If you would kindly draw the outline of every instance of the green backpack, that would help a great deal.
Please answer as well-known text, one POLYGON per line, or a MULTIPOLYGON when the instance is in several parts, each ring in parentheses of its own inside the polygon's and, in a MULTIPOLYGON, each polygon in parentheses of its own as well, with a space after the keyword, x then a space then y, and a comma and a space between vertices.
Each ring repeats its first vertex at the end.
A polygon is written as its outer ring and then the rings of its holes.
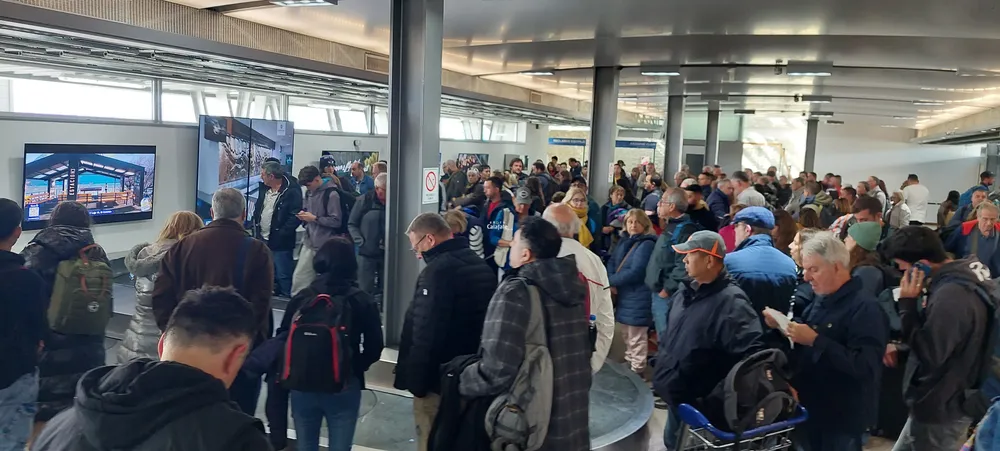
POLYGON ((64 334, 102 336, 113 313, 112 294, 113 273, 109 265, 102 261, 90 259, 89 252, 99 248, 94 244, 82 248, 78 253, 78 258, 61 261, 58 265, 53 284, 53 290, 48 311, 48 322, 53 331, 64 334))

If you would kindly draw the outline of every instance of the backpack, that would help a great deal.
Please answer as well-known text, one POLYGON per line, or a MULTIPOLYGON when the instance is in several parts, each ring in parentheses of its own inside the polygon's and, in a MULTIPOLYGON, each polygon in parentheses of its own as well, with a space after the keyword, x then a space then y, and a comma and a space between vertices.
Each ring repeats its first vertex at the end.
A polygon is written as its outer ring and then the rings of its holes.
POLYGON ((829 204, 831 205, 821 206, 821 210, 819 214, 820 223, 823 229, 829 229, 834 223, 841 215, 839 211, 834 204, 829 204))
POLYGON ((47 315, 50 328, 56 332, 69 335, 103 336, 108 323, 113 314, 112 284, 114 275, 109 265, 105 262, 93 258, 95 254, 91 251, 100 249, 95 243, 80 249, 75 258, 61 261, 57 266, 47 315))
POLYGON ((701 410, 714 426, 731 431, 739 438, 744 432, 789 419, 795 415, 798 403, 785 371, 787 359, 784 353, 776 349, 767 349, 748 356, 735 365, 728 374, 707 397, 700 400, 701 410))
POLYGON ((553 384, 553 366, 548 347, 548 319, 538 289, 521 278, 517 278, 525 287, 529 294, 531 306, 530 318, 526 329, 524 358, 509 389, 497 396, 489 406, 485 419, 485 430, 491 442, 491 449, 533 451, 541 448, 546 439, 551 415, 553 384))
POLYGON ((348 233, 348 225, 351 212, 356 203, 356 197, 351 193, 336 187, 329 187, 323 191, 323 200, 324 216, 328 216, 328 202, 330 197, 333 192, 337 192, 339 194, 341 210, 341 226, 335 230, 335 233, 342 235, 348 233))
POLYGON ((672 233, 671 238, 671 245, 681 244, 679 241, 681 234, 686 226, 692 226, 695 228, 691 233, 702 230, 702 227, 697 223, 693 222, 688 219, 684 221, 677 224, 672 233))
POLYGON ((309 303, 300 308, 293 318, 285 346, 285 353, 280 382, 285 389, 297 391, 335 393, 341 392, 353 376, 352 315, 351 296, 355 294, 353 290, 346 295, 334 296, 319 294, 309 303))

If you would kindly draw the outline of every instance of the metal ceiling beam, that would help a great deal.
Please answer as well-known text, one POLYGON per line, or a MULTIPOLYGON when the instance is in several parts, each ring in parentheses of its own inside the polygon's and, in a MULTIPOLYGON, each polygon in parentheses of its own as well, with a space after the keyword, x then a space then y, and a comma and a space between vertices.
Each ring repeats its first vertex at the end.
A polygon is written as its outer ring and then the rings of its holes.
POLYGON ((252 1, 240 2, 208 8, 206 9, 217 12, 224 14, 241 11, 264 8, 274 7, 275 5, 268 0, 254 0, 252 1))

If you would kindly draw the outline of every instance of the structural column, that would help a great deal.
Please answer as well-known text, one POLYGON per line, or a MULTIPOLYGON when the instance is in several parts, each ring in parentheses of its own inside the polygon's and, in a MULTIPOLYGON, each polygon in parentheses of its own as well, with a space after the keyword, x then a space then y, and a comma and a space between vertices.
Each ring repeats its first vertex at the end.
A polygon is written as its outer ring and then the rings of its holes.
POLYGON ((667 114, 665 121, 665 154, 666 160, 664 165, 663 180, 672 183, 674 174, 678 172, 682 164, 683 142, 683 117, 685 105, 685 98, 681 95, 673 95, 668 97, 667 114))
POLYGON ((615 144, 618 132, 617 126, 619 78, 620 69, 616 67, 599 67, 594 69, 593 90, 593 104, 590 143, 590 154, 588 159, 590 163, 590 172, 589 189, 591 197, 597 199, 605 199, 611 184, 611 166, 615 161, 615 144))
POLYGON ((807 120, 806 140, 803 170, 808 172, 812 172, 814 171, 818 130, 819 120, 815 118, 811 118, 807 120))
POLYGON ((404 316, 411 300, 421 264, 414 255, 405 232, 411 220, 420 213, 438 211, 437 195, 429 202, 424 202, 424 188, 428 181, 422 169, 433 168, 440 177, 440 124, 443 24, 443 0, 392 0, 389 96, 389 135, 387 203, 385 246, 386 255, 383 281, 386 343, 397 346, 403 325, 404 316))
MULTIPOLYGON (((705 155, 705 165, 714 165, 718 164, 719 139, 719 126, 720 110, 709 110, 707 114, 706 144, 705 155)), ((692 168, 692 170, 701 170, 701 168, 692 168)))

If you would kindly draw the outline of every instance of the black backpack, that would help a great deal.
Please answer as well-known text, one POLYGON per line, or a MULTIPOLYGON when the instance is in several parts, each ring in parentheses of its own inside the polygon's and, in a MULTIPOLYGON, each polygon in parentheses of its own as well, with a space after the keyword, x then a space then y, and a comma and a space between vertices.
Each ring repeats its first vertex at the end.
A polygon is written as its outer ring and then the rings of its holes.
POLYGON ((292 321, 286 345, 281 377, 281 383, 284 388, 298 391, 336 393, 342 391, 353 376, 352 311, 350 299, 353 292, 345 296, 332 296, 325 294, 320 294, 296 313, 292 321))
POLYGON ((747 431, 790 419, 795 415, 798 404, 785 371, 787 359, 784 353, 776 349, 767 349, 746 357, 732 368, 725 379, 719 383, 709 396, 701 400, 701 411, 712 424, 721 429, 727 429, 738 437, 747 431))
POLYGON ((819 216, 821 226, 825 229, 829 229, 838 218, 842 215, 834 204, 830 204, 828 205, 822 206, 819 216))
POLYGON ((348 234, 348 225, 351 212, 355 205, 357 200, 353 194, 336 187, 329 187, 323 191, 323 199, 324 215, 329 215, 328 209, 327 205, 330 197, 333 192, 337 192, 339 194, 341 210, 341 226, 335 230, 336 234, 348 234))

